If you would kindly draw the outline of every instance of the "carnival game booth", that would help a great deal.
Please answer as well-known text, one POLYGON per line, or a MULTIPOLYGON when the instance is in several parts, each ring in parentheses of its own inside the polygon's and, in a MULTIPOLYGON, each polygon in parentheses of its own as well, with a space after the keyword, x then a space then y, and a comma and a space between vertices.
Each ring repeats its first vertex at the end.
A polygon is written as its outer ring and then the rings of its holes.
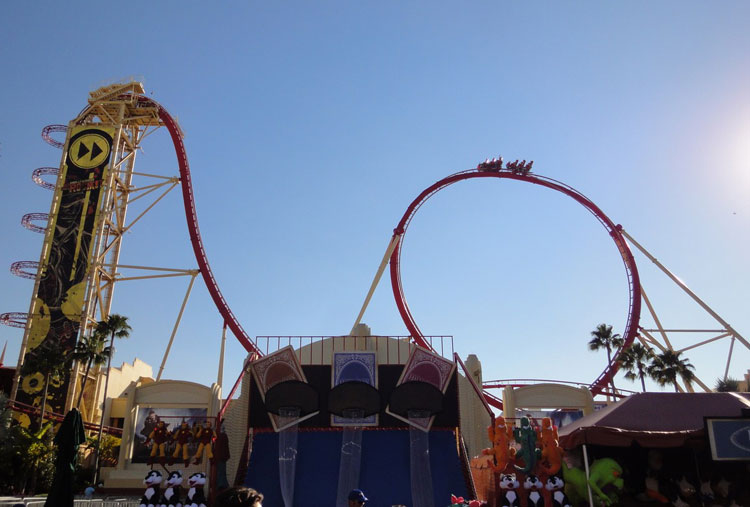
POLYGON ((452 494, 469 498, 474 496, 464 435, 478 429, 483 435, 491 419, 488 410, 471 429, 462 424, 461 414, 472 420, 471 414, 484 405, 481 394, 457 369, 458 358, 413 345, 405 338, 347 336, 330 338, 298 348, 284 347, 253 362, 248 422, 252 434, 249 461, 244 483, 263 492, 268 505, 289 506, 346 505, 346 496, 351 489, 362 489, 369 499, 368 506, 410 505, 419 506, 448 505, 452 494))
POLYGON ((210 460, 204 456, 204 450, 211 447, 210 443, 216 432, 215 414, 219 411, 221 404, 221 387, 217 384, 208 386, 186 381, 141 379, 127 386, 121 397, 111 400, 113 417, 123 417, 123 435, 117 462, 114 466, 102 468, 103 491, 109 494, 139 494, 144 488, 144 479, 154 470, 159 471, 165 479, 174 471, 179 471, 185 479, 194 473, 210 474, 210 460), (182 427, 186 427, 191 438, 179 441, 175 438, 182 427), (210 433, 209 437, 201 447, 199 433, 210 433))
POLYGON ((747 466, 750 461, 750 393, 638 393, 571 423, 558 431, 560 444, 572 460, 586 459, 592 469, 598 460, 613 459, 623 467, 625 488, 617 494, 621 505, 659 504, 688 505, 731 505, 732 500, 739 505, 750 505, 750 472, 747 466))

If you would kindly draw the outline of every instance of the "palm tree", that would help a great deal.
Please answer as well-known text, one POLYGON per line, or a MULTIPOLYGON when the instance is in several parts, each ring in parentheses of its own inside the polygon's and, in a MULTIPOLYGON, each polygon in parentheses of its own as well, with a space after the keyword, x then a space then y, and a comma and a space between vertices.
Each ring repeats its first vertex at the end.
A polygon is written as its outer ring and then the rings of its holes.
MULTIPOLYGON (((102 436, 104 420, 104 403, 106 403, 108 386, 111 370, 111 362, 114 349, 114 342, 115 338, 128 338, 132 327, 127 323, 128 317, 115 314, 110 314, 106 320, 98 322, 95 333, 110 337, 110 353, 107 360, 107 377, 105 382, 102 411, 97 440, 98 442, 102 442, 102 436)), ((98 479, 99 452, 96 448, 95 471, 95 477, 94 484, 98 479)))
POLYGON ((31 352, 26 358, 22 367, 22 373, 25 375, 32 375, 36 373, 40 373, 44 379, 44 389, 39 427, 42 427, 44 420, 49 385, 52 378, 58 376, 63 373, 70 363, 70 356, 65 354, 64 350, 59 342, 47 340, 31 352))
MULTIPOLYGON (((110 346, 109 344, 110 353, 107 358, 107 377, 105 382, 104 395, 104 399, 106 403, 107 392, 111 369, 111 361, 115 338, 128 338, 132 328, 127 322, 128 318, 117 314, 110 314, 106 321, 99 321, 94 332, 104 337, 110 336, 110 346)), ((102 422, 103 420, 103 412, 102 414, 102 422)))
MULTIPOLYGON (((613 348, 616 350, 622 347, 624 341, 620 335, 612 333, 612 326, 603 323, 598 325, 596 329, 590 333, 593 338, 588 343, 589 349, 593 351, 597 351, 602 348, 606 348, 608 359, 608 365, 612 363, 611 353, 613 348)), ((615 392, 614 377, 613 375, 611 382, 613 393, 615 392)))
POLYGON ((680 377, 686 385, 690 385, 695 378, 694 367, 687 358, 681 358, 681 353, 668 349, 656 356, 651 364, 647 369, 648 374, 658 383, 662 386, 673 384, 676 392, 679 392, 677 377, 680 377))
POLYGON ((726 379, 718 378, 716 382, 715 390, 718 392, 739 392, 739 381, 731 377, 727 377, 726 379))
POLYGON ((626 370, 625 377, 629 380, 635 382, 636 379, 640 379, 642 386, 642 391, 646 393, 645 379, 648 367, 655 356, 653 349, 640 343, 633 343, 631 346, 621 352, 618 358, 618 362, 623 369, 626 370))
POLYGON ((90 337, 82 336, 71 355, 72 359, 77 361, 86 362, 86 367, 76 407, 80 409, 80 406, 90 370, 92 366, 101 366, 107 362, 112 350, 110 346, 105 347, 105 341, 108 336, 95 332, 90 337))

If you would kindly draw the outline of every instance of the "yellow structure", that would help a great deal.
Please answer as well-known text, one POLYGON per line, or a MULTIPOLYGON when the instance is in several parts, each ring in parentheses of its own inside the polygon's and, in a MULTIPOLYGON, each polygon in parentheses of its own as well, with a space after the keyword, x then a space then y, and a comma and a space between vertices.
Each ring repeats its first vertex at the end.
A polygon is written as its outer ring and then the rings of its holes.
MULTIPOLYGON (((221 402, 221 388, 216 383, 209 387, 192 382, 175 380, 154 381, 150 379, 143 379, 130 384, 124 391, 121 397, 112 401, 111 418, 124 418, 123 434, 117 466, 102 469, 102 476, 106 489, 141 489, 143 485, 143 478, 151 467, 145 463, 133 463, 132 457, 135 441, 138 437, 136 430, 136 422, 140 411, 148 409, 204 409, 209 417, 215 416, 219 411, 221 402)), ((191 465, 187 468, 179 467, 185 477, 196 472, 203 472, 208 474, 209 468, 208 460, 204 460, 200 465, 191 465)), ((233 444, 233 450, 237 447, 233 444)))
POLYGON ((505 386, 503 393, 503 413, 506 419, 516 417, 516 409, 522 409, 537 410, 546 408, 582 409, 584 416, 594 412, 594 402, 592 394, 587 388, 548 383, 544 383, 515 388, 511 386, 505 386))

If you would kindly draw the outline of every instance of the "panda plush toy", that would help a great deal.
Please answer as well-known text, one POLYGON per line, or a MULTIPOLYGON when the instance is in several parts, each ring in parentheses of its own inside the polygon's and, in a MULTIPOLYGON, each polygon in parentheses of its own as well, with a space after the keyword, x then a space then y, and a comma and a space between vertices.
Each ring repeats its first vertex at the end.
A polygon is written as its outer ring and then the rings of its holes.
POLYGON ((178 471, 173 471, 168 475, 166 482, 166 487, 162 496, 161 503, 161 507, 182 507, 181 498, 181 484, 183 480, 182 472, 178 471))
POLYGON ((159 507, 160 495, 160 486, 163 476, 158 470, 150 470, 143 481, 146 488, 140 502, 140 507, 159 507))
POLYGON ((206 482, 206 473, 194 473, 189 477, 188 482, 189 489, 188 492, 184 507, 206 507, 207 504, 204 492, 204 486, 206 482))

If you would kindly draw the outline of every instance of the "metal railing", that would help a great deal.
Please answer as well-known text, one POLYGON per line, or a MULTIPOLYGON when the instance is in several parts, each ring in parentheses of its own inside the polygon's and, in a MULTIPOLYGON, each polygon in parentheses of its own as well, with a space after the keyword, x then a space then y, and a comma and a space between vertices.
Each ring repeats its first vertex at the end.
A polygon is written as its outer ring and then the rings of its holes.
MULTIPOLYGON (((331 364, 333 352, 360 351, 377 351, 379 364, 405 364, 412 349, 415 345, 411 336, 257 336, 253 343, 264 356, 291 345, 301 364, 308 365, 316 365, 331 364)), ((433 351, 445 358, 452 361, 454 352, 453 336, 447 335, 423 336, 430 345, 433 351)))

